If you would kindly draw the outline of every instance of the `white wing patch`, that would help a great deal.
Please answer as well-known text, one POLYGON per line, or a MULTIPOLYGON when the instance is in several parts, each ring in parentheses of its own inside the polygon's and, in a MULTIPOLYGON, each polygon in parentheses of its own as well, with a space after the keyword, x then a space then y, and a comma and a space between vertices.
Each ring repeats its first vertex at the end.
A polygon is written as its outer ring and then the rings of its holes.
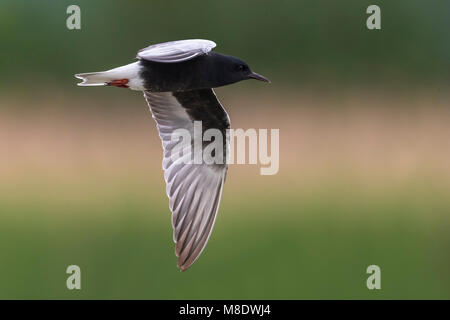
POLYGON ((193 137, 193 122, 186 110, 170 92, 160 92, 156 93, 145 91, 144 95, 148 103, 154 119, 155 119, 164 150, 163 165, 165 181, 167 185, 166 192, 169 198, 169 206, 172 213, 173 239, 176 244, 175 251, 178 261, 178 267, 183 271, 190 267, 197 259, 205 247, 211 233, 217 214, 227 169, 226 165, 186 164, 180 159, 172 162, 171 155, 172 150, 178 142, 171 142, 171 133, 178 128, 184 128, 190 131, 193 137))
POLYGON ((168 63, 176 63, 192 59, 200 55, 206 54, 216 47, 216 45, 213 41, 200 39, 191 39, 189 40, 183 40, 175 41, 152 45, 140 50, 137 55, 137 58, 155 62, 168 63))

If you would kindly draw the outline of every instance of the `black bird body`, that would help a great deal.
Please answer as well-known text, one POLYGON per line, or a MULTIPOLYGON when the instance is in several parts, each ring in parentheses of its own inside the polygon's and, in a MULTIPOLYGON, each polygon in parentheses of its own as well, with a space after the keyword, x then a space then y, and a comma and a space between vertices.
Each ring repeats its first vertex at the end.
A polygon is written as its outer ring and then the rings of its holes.
POLYGON ((175 252, 178 259, 178 267, 183 271, 190 267, 197 259, 205 247, 211 233, 217 214, 227 170, 226 162, 206 162, 203 157, 203 151, 210 147, 214 141, 209 142, 202 140, 200 148, 196 148, 196 138, 203 139, 206 130, 213 129, 221 134, 223 145, 219 148, 214 148, 213 156, 221 156, 225 161, 229 145, 225 131, 231 127, 228 115, 218 100, 212 88, 218 87, 248 79, 254 79, 270 82, 266 78, 251 71, 248 65, 240 59, 211 51, 216 45, 213 41, 195 39, 177 41, 153 45, 139 51, 137 55, 138 61, 127 65, 102 72, 85 73, 74 75, 83 81, 79 86, 114 86, 143 92, 156 123, 163 147, 163 167, 169 206, 172 213, 173 239, 175 243, 175 252), (186 153, 179 157, 173 157, 178 143, 173 138, 178 129, 186 129, 190 137, 183 149, 186 153), (196 130, 196 122, 201 122, 201 133, 196 130), (200 154, 200 164, 194 161, 200 154))
POLYGON ((142 65, 141 76, 144 80, 144 87, 148 90, 154 92, 164 92, 168 91, 173 92, 210 88, 214 88, 226 85, 246 79, 247 74, 238 70, 242 66, 246 66, 245 62, 237 58, 214 52, 196 57, 190 60, 174 63, 162 63, 144 60, 140 60, 140 64, 142 65))

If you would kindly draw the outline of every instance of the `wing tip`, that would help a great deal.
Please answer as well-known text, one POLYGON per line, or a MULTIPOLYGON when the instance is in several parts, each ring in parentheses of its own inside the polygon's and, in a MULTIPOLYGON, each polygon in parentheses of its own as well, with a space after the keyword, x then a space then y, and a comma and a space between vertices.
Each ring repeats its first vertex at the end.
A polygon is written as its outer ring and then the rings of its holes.
POLYGON ((180 272, 183 272, 189 269, 193 264, 193 262, 188 264, 181 264, 179 260, 177 266, 180 270, 180 272))
POLYGON ((180 272, 183 272, 190 268, 199 257, 200 255, 199 253, 192 261, 188 261, 189 259, 189 257, 181 258, 181 253, 179 249, 178 251, 176 247, 175 250, 175 254, 177 258, 177 266, 180 270, 180 272))
POLYGON ((180 271, 181 272, 185 272, 189 267, 190 266, 185 267, 187 266, 179 266, 178 264, 178 267, 180 271))

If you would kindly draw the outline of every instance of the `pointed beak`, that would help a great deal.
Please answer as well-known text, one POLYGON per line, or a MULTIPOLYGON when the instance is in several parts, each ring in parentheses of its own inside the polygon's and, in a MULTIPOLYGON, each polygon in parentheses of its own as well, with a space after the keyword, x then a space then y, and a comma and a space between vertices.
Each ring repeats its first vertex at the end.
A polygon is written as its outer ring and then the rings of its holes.
POLYGON ((250 78, 266 82, 271 83, 271 81, 267 78, 261 75, 254 72, 253 72, 249 75, 249 79, 250 78))

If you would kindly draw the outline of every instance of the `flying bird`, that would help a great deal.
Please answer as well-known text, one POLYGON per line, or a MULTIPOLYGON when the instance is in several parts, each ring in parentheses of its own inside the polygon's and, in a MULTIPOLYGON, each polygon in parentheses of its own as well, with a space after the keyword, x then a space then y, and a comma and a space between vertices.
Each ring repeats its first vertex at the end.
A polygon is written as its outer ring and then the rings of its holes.
MULTIPOLYGON (((175 243, 175 252, 178 259, 177 264, 181 271, 188 269, 200 256, 210 236, 217 214, 227 170, 227 163, 202 164, 176 160, 171 155, 176 145, 176 141, 172 141, 172 133, 179 128, 187 129, 193 137, 189 144, 188 156, 194 156, 194 121, 202 121, 202 132, 208 129, 219 129, 225 138, 226 130, 231 127, 228 115, 216 97, 213 88, 222 86, 248 79, 256 79, 270 83, 268 79, 252 71, 247 63, 238 58, 211 51, 217 44, 210 40, 190 39, 152 45, 138 51, 137 56, 138 61, 106 71, 76 74, 75 77, 83 80, 78 86, 114 86, 143 92, 157 126, 163 149, 163 168, 169 205, 172 215, 173 239, 175 243)), ((222 155, 225 160, 229 145, 229 141, 224 138, 222 155)), ((208 143, 202 142, 203 151, 208 143)))

